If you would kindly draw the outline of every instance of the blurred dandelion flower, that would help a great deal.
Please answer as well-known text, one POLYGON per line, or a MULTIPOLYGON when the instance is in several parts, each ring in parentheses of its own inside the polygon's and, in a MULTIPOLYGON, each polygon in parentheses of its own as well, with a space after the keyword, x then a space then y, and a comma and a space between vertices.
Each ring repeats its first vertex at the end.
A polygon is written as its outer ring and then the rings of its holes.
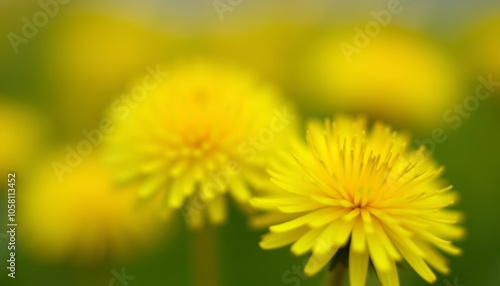
POLYGON ((77 264, 88 264, 101 263, 105 261, 129 261, 145 250, 158 246, 162 240, 165 228, 158 228, 164 222, 153 209, 159 204, 159 200, 148 201, 148 207, 142 208, 138 207, 134 196, 129 192, 119 192, 114 189, 111 172, 100 163, 96 155, 92 155, 84 160, 72 173, 66 174, 63 181, 59 182, 48 162, 44 165, 48 167, 36 171, 30 184, 26 189, 26 195, 20 197, 21 203, 24 207, 18 210, 24 225, 21 237, 26 238, 24 242, 32 255, 42 260, 49 261, 71 261, 77 264))
POLYGON ((164 197, 165 209, 180 209, 191 227, 200 227, 204 222, 204 214, 208 215, 209 222, 217 224, 224 222, 226 215, 226 192, 242 206, 248 206, 252 188, 265 190, 273 187, 265 170, 268 159, 274 154, 273 149, 284 138, 288 125, 293 123, 293 115, 278 95, 275 89, 255 81, 252 76, 234 69, 221 67, 202 61, 196 61, 170 69, 169 76, 134 110, 122 120, 113 114, 119 124, 108 142, 108 159, 117 169, 117 180, 121 182, 140 181, 141 186, 138 190, 138 197, 145 199, 159 193, 164 197))
POLYGON ((437 278, 429 266, 443 273, 449 272, 444 258, 434 247, 451 254, 459 254, 460 250, 451 244, 450 240, 460 238, 464 231, 454 223, 460 219, 460 213, 445 209, 456 201, 456 195, 438 179, 444 168, 437 167, 422 149, 412 150, 406 145, 409 141, 407 137, 392 131, 389 127, 377 122, 370 131, 365 120, 339 117, 332 123, 328 121, 324 127, 319 122, 311 122, 308 127, 307 138, 308 146, 299 141, 293 144, 293 151, 271 165, 270 174, 273 182, 285 191, 274 196, 253 199, 252 204, 257 207, 292 215, 293 219, 271 226, 270 232, 264 236, 260 244, 263 249, 271 249, 291 244, 291 251, 298 256, 312 251, 312 255, 305 268, 306 275, 314 275, 329 262, 342 261, 349 269, 351 285, 365 285, 368 265, 372 264, 382 285, 399 285, 396 264, 405 259, 422 278, 433 283, 437 278))
POLYGON ((303 66, 297 69, 299 73, 296 82, 303 86, 299 88, 305 96, 301 103, 326 113, 333 109, 354 112, 361 112, 400 125, 418 127, 424 129, 433 128, 443 124, 442 113, 463 95, 461 91, 461 70, 456 67, 439 45, 425 38, 422 34, 402 28, 387 27, 377 37, 370 39, 366 47, 360 48, 353 44, 353 37, 357 35, 350 30, 344 31, 340 29, 315 45, 304 59, 303 66), (339 46, 349 44, 355 52, 350 53, 344 52, 339 46))

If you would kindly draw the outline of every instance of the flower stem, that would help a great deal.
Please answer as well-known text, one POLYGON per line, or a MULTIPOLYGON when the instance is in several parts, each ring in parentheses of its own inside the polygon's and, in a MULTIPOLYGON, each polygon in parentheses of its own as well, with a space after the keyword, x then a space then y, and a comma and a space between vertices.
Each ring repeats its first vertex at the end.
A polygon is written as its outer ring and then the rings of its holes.
POLYGON ((338 263, 335 268, 331 271, 330 272, 329 279, 326 280, 326 286, 342 286, 346 275, 346 270, 348 269, 342 264, 344 263, 338 263))
POLYGON ((199 286, 215 286, 219 285, 218 277, 216 237, 216 232, 214 228, 206 225, 203 229, 192 231, 192 256, 194 267, 194 285, 199 286))

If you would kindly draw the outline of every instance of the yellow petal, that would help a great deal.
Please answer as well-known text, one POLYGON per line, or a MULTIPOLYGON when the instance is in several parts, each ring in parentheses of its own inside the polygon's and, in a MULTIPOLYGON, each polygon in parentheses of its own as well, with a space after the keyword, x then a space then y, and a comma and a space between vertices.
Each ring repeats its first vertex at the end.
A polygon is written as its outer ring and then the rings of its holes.
POLYGON ((300 227, 306 224, 310 221, 313 220, 327 216, 332 212, 332 208, 327 207, 329 208, 324 208, 301 216, 295 219, 281 224, 275 225, 270 227, 271 232, 283 232, 288 231, 292 229, 300 227))
POLYGON ((176 162, 172 167, 171 165, 169 169, 170 175, 172 175, 174 177, 181 175, 186 169, 188 164, 187 163, 185 160, 183 160, 176 162))
POLYGON ((226 200, 225 196, 218 196, 208 204, 208 214, 210 219, 212 223, 216 224, 220 224, 224 222, 226 218, 226 200))
POLYGON ((339 218, 348 213, 349 213, 349 209, 341 208, 342 209, 333 210, 328 216, 324 216, 320 218, 315 219, 308 222, 308 225, 315 228, 323 226, 328 223, 338 219, 339 218))
POLYGON ((300 227, 302 228, 297 228, 290 231, 279 233, 275 233, 271 232, 263 236, 261 241, 259 245, 264 249, 270 249, 277 248, 291 244, 302 236, 308 231, 308 227, 300 227))
POLYGON ((307 252, 312 249, 312 248, 317 241, 318 237, 321 233, 323 230, 323 228, 314 228, 309 231, 293 244, 291 248, 292 253, 298 256, 303 254, 307 252))
POLYGON ((349 256, 349 266, 350 286, 364 286, 366 281, 368 266, 369 259, 369 255, 368 251, 360 252, 355 252, 351 246, 349 256))
POLYGON ((251 195, 250 191, 247 185, 239 178, 234 178, 230 181, 230 185, 231 193, 236 200, 237 201, 241 203, 246 203, 250 199, 251 195))
POLYGON ((308 261, 305 268, 304 273, 309 276, 312 276, 319 272, 324 266, 330 262, 331 258, 335 255, 339 248, 337 247, 330 247, 324 251, 320 252, 322 253, 317 252, 313 252, 313 254, 308 261))
POLYGON ((406 248, 400 248, 400 250, 403 256, 413 269, 425 280, 430 283, 434 283, 436 281, 436 277, 435 275, 429 267, 424 261, 423 258, 416 255, 410 251, 409 250, 408 252, 406 248))
POLYGON ((190 180, 185 177, 187 176, 180 176, 180 177, 173 179, 170 190, 170 195, 168 201, 168 205, 171 207, 177 208, 181 206, 187 193, 188 195, 192 190, 193 186, 193 182, 190 180))
POLYGON ((274 196, 272 197, 262 197, 254 198, 249 202, 253 205, 252 206, 263 209, 276 209, 280 206, 284 205, 299 204, 303 202, 304 202, 304 198, 300 196, 274 196))
POLYGON ((382 286, 400 286, 399 282, 397 269, 395 264, 393 260, 391 264, 389 267, 390 270, 382 270, 376 267, 375 267, 377 274, 377 275, 382 286))
POLYGON ((324 205, 307 199, 302 198, 302 202, 301 203, 289 206, 284 206, 277 208, 281 211, 287 213, 296 213, 301 212, 310 211, 324 207, 324 205))
POLYGON ((366 248, 366 237, 365 232, 363 228, 363 223, 361 218, 358 218, 354 224, 352 234, 351 241, 351 245, 350 247, 351 251, 360 252, 364 252, 366 248))
POLYGON ((158 159, 156 160, 152 160, 145 163, 140 166, 140 168, 142 172, 147 174, 156 173, 163 167, 165 166, 165 161, 162 159, 158 159))
POLYGON ((368 233, 366 237, 367 244, 371 259, 376 269, 386 272, 388 271, 392 271, 391 267, 394 263, 393 259, 390 258, 387 252, 379 238, 375 233, 368 233))
POLYGON ((416 241, 416 243, 421 250, 425 253, 424 260, 432 267, 438 271, 444 274, 448 274, 450 271, 448 267, 447 266, 448 260, 440 253, 433 248, 429 246, 425 243, 418 241, 416 241))
POLYGON ((166 182, 166 177, 163 173, 159 175, 155 175, 157 176, 150 178, 139 188, 138 192, 138 196, 141 198, 149 198, 154 192, 158 190, 161 185, 166 182))
POLYGON ((291 220, 292 219, 296 217, 296 215, 292 214, 286 214, 279 212, 268 212, 270 213, 266 213, 258 215, 252 217, 250 221, 250 225, 254 228, 261 228, 291 220))
POLYGON ((390 256, 397 261, 401 260, 401 256, 391 240, 388 236, 385 231, 380 224, 375 218, 373 222, 375 233, 379 238, 383 246, 387 251, 390 256))
POLYGON ((318 238, 318 243, 314 248, 314 252, 320 253, 328 251, 333 247, 340 247, 344 246, 347 242, 350 236, 354 220, 350 221, 346 221, 341 219, 339 219, 329 224, 327 227, 326 227, 318 238))

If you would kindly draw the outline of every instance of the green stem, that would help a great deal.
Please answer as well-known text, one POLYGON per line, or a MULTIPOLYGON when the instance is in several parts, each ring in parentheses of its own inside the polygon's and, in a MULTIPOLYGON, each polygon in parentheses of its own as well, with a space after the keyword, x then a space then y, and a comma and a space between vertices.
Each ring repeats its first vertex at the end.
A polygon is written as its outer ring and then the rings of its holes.
POLYGON ((194 285, 199 286, 215 286, 219 285, 217 263, 216 231, 215 231, 214 227, 206 226, 202 229, 192 231, 192 256, 194 268, 194 285))
POLYGON ((327 281, 326 285, 329 286, 342 286, 345 278, 346 277, 347 269, 343 264, 344 263, 338 263, 335 268, 331 271, 329 272, 331 273, 329 279, 327 279, 327 281))

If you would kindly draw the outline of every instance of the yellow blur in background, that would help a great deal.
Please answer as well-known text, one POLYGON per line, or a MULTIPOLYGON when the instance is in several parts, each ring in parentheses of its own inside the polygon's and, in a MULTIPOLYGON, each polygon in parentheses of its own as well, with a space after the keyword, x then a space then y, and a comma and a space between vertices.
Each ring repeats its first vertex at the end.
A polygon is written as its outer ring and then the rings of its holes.
POLYGON ((442 49, 423 35, 409 29, 393 27, 387 27, 372 39, 366 31, 339 30, 329 31, 319 43, 310 50, 305 59, 298 80, 302 80, 304 89, 308 95, 303 104, 312 104, 313 108, 330 110, 335 109, 367 113, 375 117, 407 126, 428 128, 442 125, 442 114, 445 109, 460 99, 462 90, 459 68, 454 65, 442 49), (362 45, 356 43, 361 41, 362 45))
POLYGON ((22 207, 18 211, 25 230, 20 234, 32 256, 45 261, 68 261, 75 264, 85 264, 102 263, 107 260, 116 261, 127 261, 153 248, 165 238, 164 234, 170 229, 158 212, 161 202, 157 197, 143 205, 137 202, 133 192, 114 186, 111 172, 99 160, 95 155, 84 159, 74 172, 67 174, 60 181, 54 172, 53 163, 62 161, 65 156, 54 156, 58 160, 46 162, 37 170, 30 173, 30 180, 19 203, 22 207))
POLYGON ((36 149, 44 146, 44 141, 48 135, 48 128, 46 120, 39 112, 33 109, 11 99, 0 98, 0 132, 5 135, 4 140, 0 141, 0 154, 1 158, 0 165, 0 170, 4 173, 21 169, 34 162, 29 160, 37 156, 36 149))

